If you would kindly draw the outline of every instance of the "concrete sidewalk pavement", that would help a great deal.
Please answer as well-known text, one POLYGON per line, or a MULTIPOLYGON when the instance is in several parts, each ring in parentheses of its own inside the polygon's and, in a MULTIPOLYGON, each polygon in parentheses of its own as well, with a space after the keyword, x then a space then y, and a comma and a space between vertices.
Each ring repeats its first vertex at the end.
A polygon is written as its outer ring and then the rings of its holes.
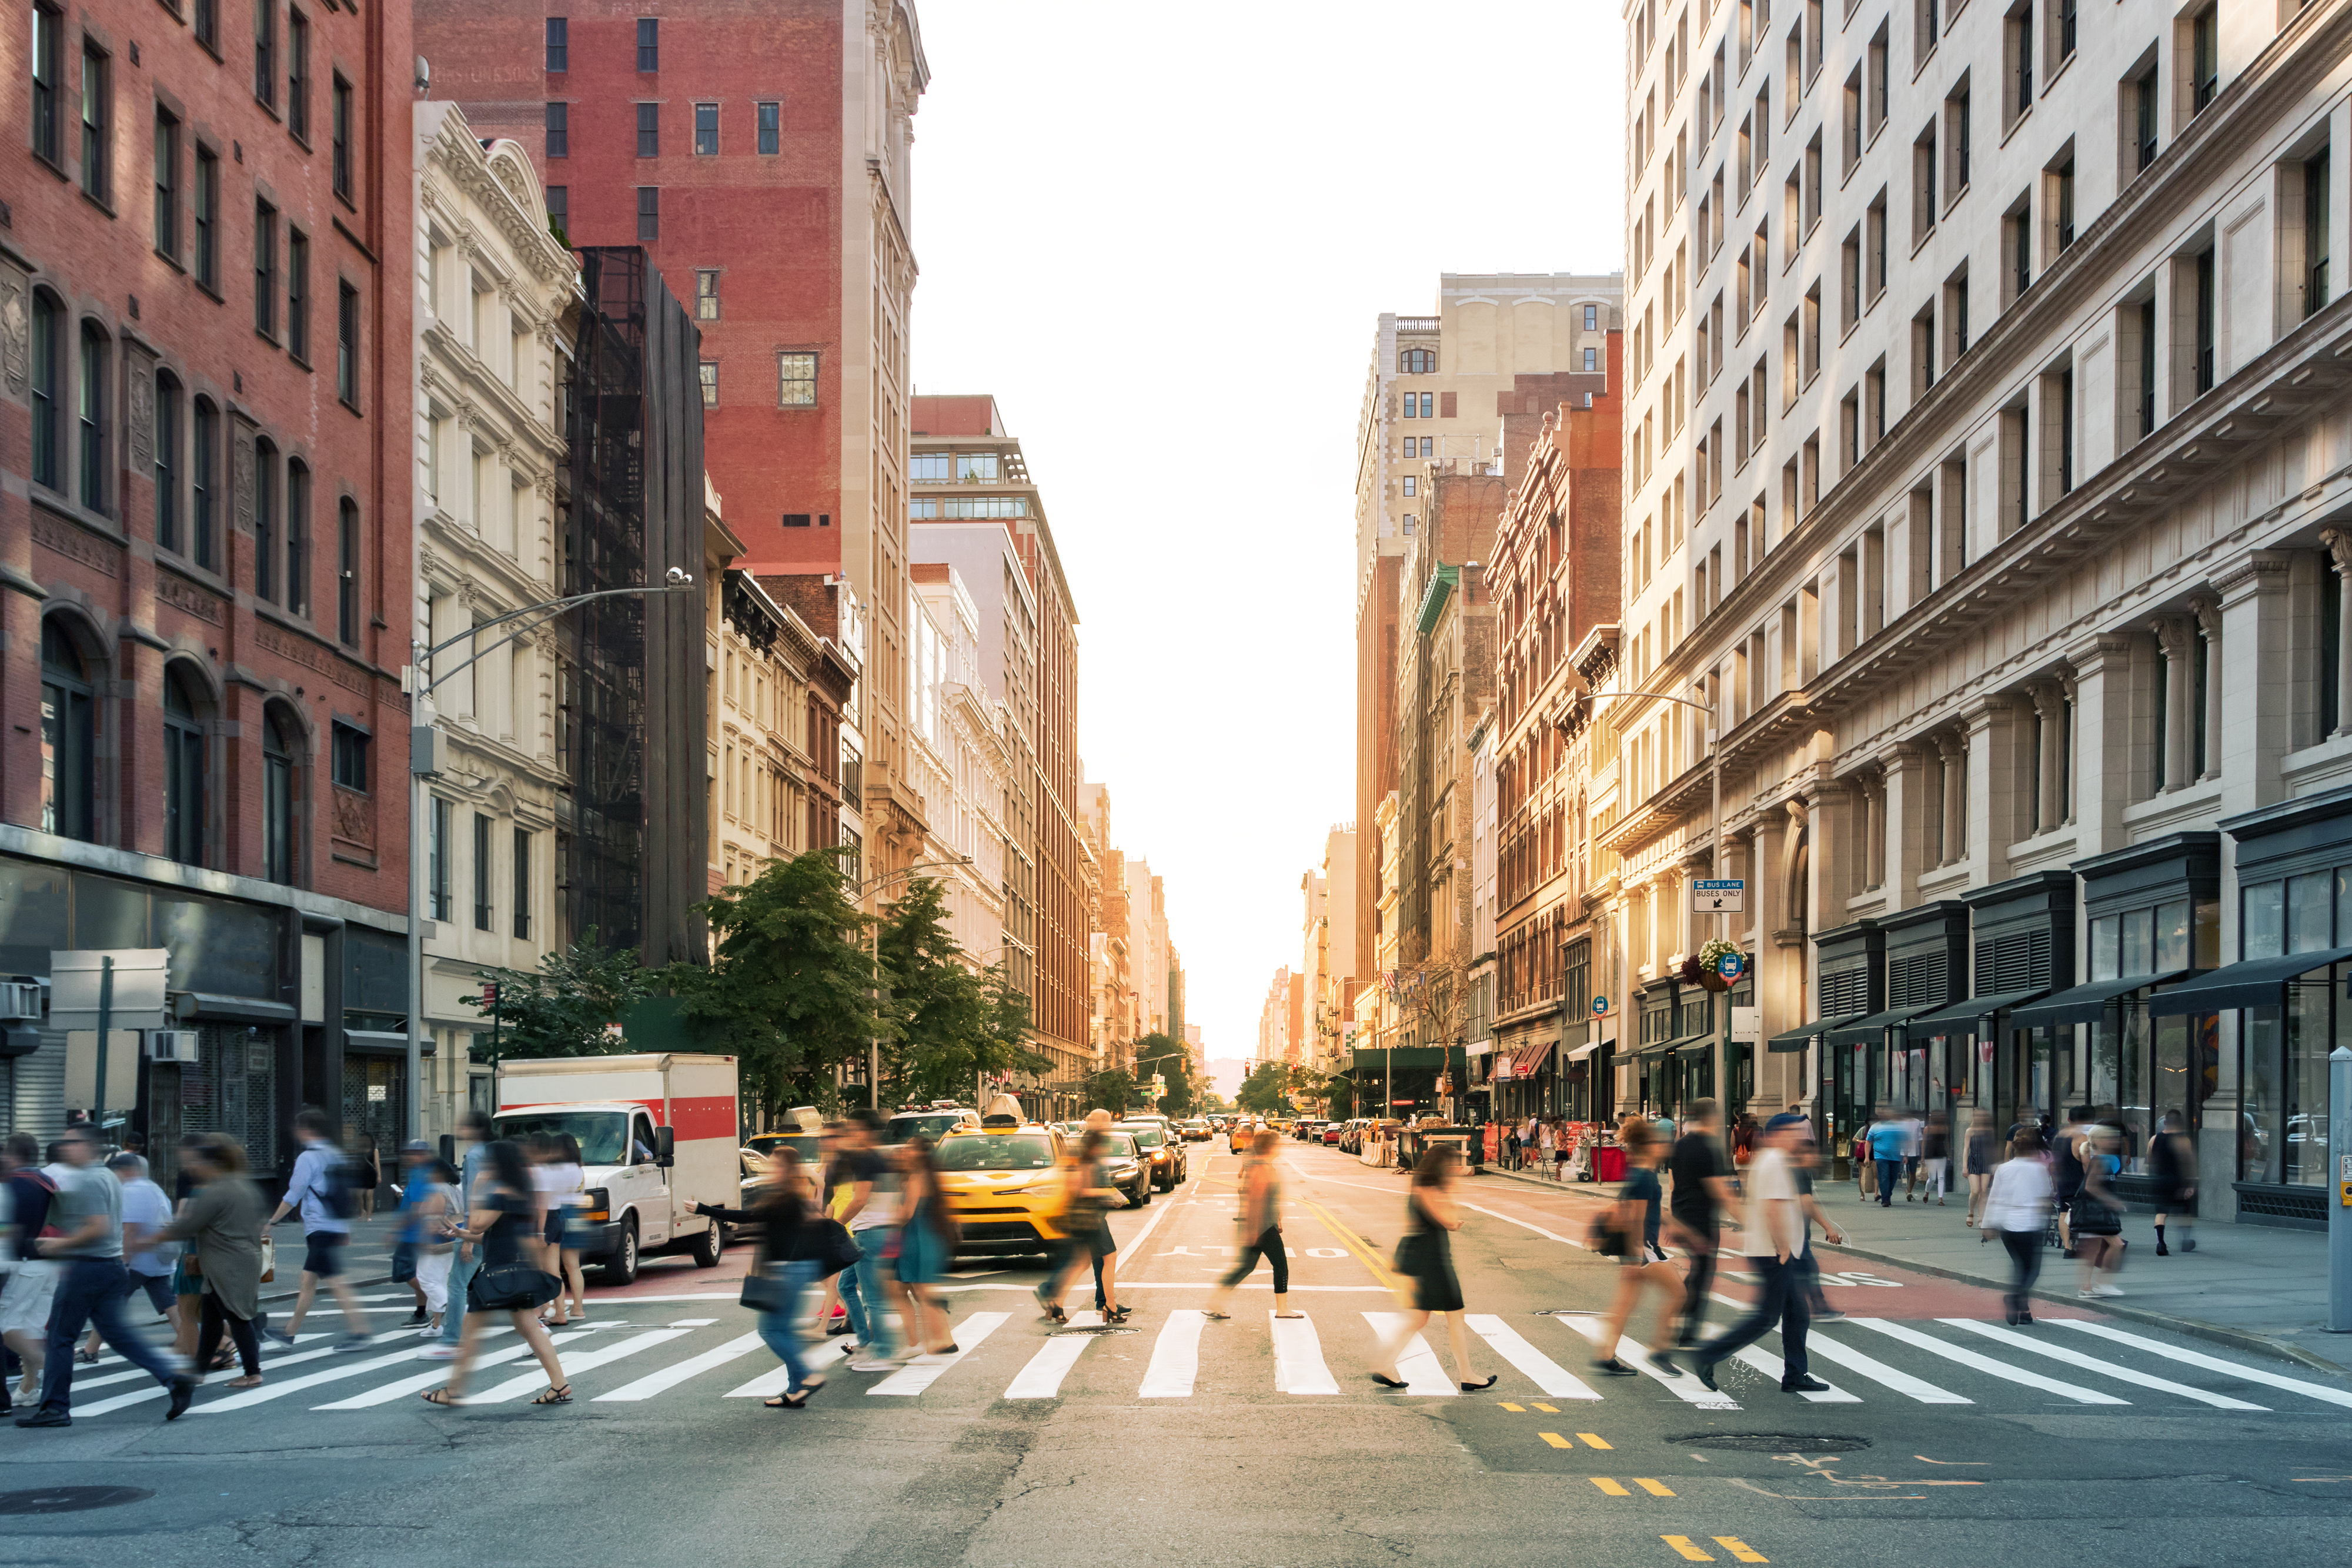
MULTIPOLYGON (((2102 1312, 2236 1346, 2278 1354, 2329 1373, 2352 1370, 2352 1335, 2327 1333, 2327 1238, 2319 1232, 2230 1223, 2197 1226, 2195 1251, 2183 1253, 2178 1226, 2167 1230, 2173 1255, 2158 1259, 2151 1215, 2135 1211, 2125 1216, 2124 1235, 2129 1245, 2123 1271, 2111 1278, 2126 1295, 2096 1302, 2102 1312)), ((1821 1242, 1822 1249, 2003 1289, 2009 1280, 2009 1259, 1997 1239, 1966 1225, 1966 1191, 1949 1195, 1944 1205, 1895 1198, 1890 1207, 1860 1198, 1853 1182, 1819 1184, 1816 1196, 1824 1213, 1848 1238, 1843 1248, 1821 1242)), ((1617 1183, 1561 1183, 1487 1165, 1486 1176, 1605 1203, 1616 1199, 1617 1183)), ((2077 1301, 2079 1266, 2053 1250, 2047 1253, 2035 1296, 2056 1302, 2077 1301)))

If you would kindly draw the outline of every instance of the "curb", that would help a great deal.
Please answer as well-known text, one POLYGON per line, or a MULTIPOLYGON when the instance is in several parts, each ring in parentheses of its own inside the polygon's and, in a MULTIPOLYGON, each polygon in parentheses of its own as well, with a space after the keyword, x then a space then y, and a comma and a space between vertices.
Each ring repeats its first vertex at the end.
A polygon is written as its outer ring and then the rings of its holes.
MULTIPOLYGON (((2250 1352, 2281 1357, 2324 1375, 2352 1375, 2352 1369, 2274 1336, 2103 1299, 2095 1309, 2102 1313, 2250 1352)), ((1925 1274, 2006 1291, 2008 1281, 1853 1245, 1817 1241, 1819 1248, 1925 1274)), ((1560 1183, 1499 1169, 1488 1169, 1486 1174, 1550 1191, 1602 1200, 1608 1196, 1597 1189, 1606 1184, 1560 1183)), ((2077 1296, 2037 1288, 2032 1296, 2055 1304, 2080 1305, 2077 1296)))

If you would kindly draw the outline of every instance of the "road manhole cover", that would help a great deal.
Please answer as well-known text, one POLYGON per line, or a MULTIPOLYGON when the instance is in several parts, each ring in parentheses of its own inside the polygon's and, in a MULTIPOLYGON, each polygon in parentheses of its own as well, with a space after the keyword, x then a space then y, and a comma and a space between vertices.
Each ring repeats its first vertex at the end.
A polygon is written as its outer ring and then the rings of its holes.
POLYGON ((64 1486, 0 1493, 0 1515, 36 1515, 57 1514, 103 1509, 142 1501, 155 1495, 152 1490, 128 1487, 86 1486, 64 1486))
POLYGON ((1777 1433, 1703 1433, 1672 1437, 1670 1443, 1689 1448, 1772 1453, 1797 1452, 1811 1453, 1853 1452, 1871 1448, 1870 1439, 1851 1435, 1777 1433))

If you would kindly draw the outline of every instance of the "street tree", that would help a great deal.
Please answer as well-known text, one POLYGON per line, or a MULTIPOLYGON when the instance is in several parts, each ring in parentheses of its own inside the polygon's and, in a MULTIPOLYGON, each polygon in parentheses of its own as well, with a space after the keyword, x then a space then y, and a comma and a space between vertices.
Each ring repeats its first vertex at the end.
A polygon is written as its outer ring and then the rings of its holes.
POLYGON ((876 946, 885 993, 884 1009, 894 1026, 894 1038, 883 1055, 883 1079, 886 1099, 918 1102, 974 1094, 982 1074, 1046 1071, 1051 1062, 1029 1045, 1029 1005, 1001 964, 984 971, 971 968, 948 926, 943 884, 936 879, 919 878, 888 907, 877 932, 876 946))
MULTIPOLYGON (((644 968, 635 951, 600 946, 593 927, 567 946, 543 954, 539 970, 484 969, 477 978, 499 986, 496 1013, 501 1055, 512 1060, 604 1054, 625 1048, 608 1028, 622 1022, 630 1006, 652 993, 654 977, 644 968)), ((459 998, 461 1004, 488 1011, 478 992, 459 998)))

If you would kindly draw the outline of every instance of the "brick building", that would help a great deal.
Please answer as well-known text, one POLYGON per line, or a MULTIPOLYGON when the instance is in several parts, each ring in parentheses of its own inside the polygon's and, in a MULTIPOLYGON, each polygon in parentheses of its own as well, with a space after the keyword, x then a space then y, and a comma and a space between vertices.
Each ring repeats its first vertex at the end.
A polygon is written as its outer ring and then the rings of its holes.
MULTIPOLYGON (((142 1062, 131 1123, 163 1150, 184 1130, 233 1133, 267 1174, 289 1159, 294 1111, 320 1101, 382 1137, 404 1118, 403 942, 407 895, 404 665, 409 656, 412 517, 410 22, 404 6, 226 6, 96 0, 68 9, 45 3, 6 31, 0 114, 30 132, 0 159, 0 974, 47 977, 52 948, 165 949, 174 1020, 199 1034, 195 1061, 142 1062)), ((46 1133, 63 1119, 65 1040, 41 1030, 37 1051, 8 1060, 0 1124, 46 1133)))

